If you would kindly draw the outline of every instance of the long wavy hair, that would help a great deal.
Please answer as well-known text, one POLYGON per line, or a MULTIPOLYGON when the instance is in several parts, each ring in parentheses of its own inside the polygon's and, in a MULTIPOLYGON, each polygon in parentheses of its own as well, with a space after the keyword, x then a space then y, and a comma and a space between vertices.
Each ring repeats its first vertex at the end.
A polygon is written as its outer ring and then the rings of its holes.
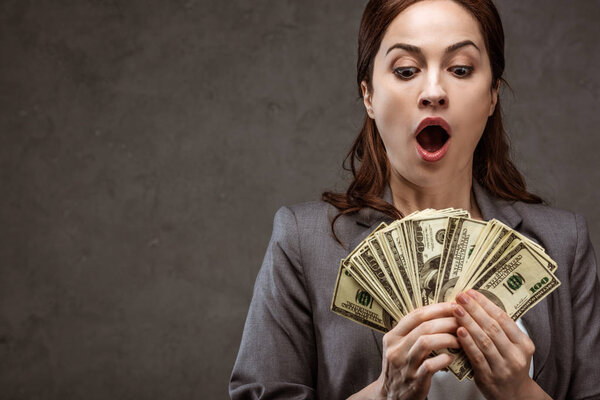
MULTIPOLYGON (((331 223, 335 238, 334 222, 341 216, 358 212, 361 208, 369 207, 382 212, 392 218, 401 218, 402 214, 393 206, 382 199, 383 192, 390 179, 390 167, 385 148, 374 121, 365 112, 363 127, 353 144, 343 163, 343 168, 351 172, 353 179, 345 193, 323 192, 322 199, 338 208, 338 213, 331 223)), ((502 122, 500 99, 498 99, 494 113, 489 117, 482 136, 474 152, 473 167, 473 178, 494 195, 503 199, 533 203, 542 203, 541 198, 527 191, 524 178, 510 159, 510 148, 509 141, 502 122)), ((372 77, 375 57, 387 28, 397 15, 409 6, 421 0, 370 0, 365 8, 361 22, 358 41, 357 81, 360 99, 362 98, 361 83, 365 80, 372 91, 372 77)), ((492 89, 501 83, 507 84, 502 76, 505 68, 504 47, 504 33, 499 13, 491 0, 452 0, 464 7, 478 20, 490 60, 492 75, 492 89)))

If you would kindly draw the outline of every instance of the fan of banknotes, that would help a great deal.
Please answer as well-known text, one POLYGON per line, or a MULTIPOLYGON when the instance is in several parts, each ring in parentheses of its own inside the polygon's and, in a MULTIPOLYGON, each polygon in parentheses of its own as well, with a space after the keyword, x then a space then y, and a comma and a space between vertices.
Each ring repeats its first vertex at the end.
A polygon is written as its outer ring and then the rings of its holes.
MULTIPOLYGON (((456 294, 471 288, 483 294, 516 320, 561 284, 553 273, 556 269, 556 264, 539 245, 495 219, 486 222, 472 219, 467 211, 459 209, 438 210, 428 209, 410 215, 389 225, 382 223, 351 252, 348 257, 341 261, 331 306, 333 311, 352 320, 384 333, 392 329, 403 316, 419 307, 445 301, 454 301, 456 294)), ((463 350, 444 349, 454 355, 454 360, 448 369, 460 380, 473 377, 473 371, 463 350)))

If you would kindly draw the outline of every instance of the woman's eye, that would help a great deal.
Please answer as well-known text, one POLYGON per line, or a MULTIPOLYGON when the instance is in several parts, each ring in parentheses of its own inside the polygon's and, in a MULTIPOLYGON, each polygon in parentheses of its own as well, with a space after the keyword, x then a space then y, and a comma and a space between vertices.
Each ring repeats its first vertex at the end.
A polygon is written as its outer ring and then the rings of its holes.
POLYGON ((415 73, 419 70, 415 67, 399 67, 394 69, 394 74, 400 78, 406 80, 412 78, 415 73))
POLYGON ((472 72, 473 71, 473 67, 465 66, 454 66, 456 67, 451 67, 450 69, 456 76, 461 77, 465 77, 469 76, 472 72))

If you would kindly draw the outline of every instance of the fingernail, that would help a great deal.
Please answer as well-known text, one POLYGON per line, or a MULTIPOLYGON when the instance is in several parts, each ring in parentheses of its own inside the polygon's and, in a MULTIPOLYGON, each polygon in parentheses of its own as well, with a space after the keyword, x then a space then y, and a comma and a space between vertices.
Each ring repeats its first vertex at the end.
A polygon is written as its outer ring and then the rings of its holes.
POLYGON ((464 317, 465 314, 464 311, 461 306, 457 305, 455 305, 454 310, 455 315, 459 317, 464 317))
POLYGON ((463 338, 467 336, 467 332, 465 328, 461 327, 457 330, 457 334, 462 337, 463 337, 463 338))
POLYGON ((457 296, 456 297, 457 301, 462 304, 464 305, 468 304, 469 300, 467 295, 463 293, 462 293, 457 296))
POLYGON ((469 289, 467 292, 469 296, 474 297, 472 298, 477 299, 479 294, 476 290, 472 289, 469 289))

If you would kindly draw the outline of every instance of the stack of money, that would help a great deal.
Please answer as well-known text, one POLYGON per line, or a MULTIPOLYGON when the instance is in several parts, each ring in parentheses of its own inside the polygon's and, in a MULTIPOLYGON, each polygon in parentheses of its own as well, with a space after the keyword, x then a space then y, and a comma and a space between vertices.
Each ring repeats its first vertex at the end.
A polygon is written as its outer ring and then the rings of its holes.
MULTIPOLYGON (((416 308, 440 302, 453 301, 456 295, 468 289, 475 289, 484 295, 516 320, 561 284, 553 273, 556 269, 556 264, 539 245, 497 220, 487 222, 471 219, 467 211, 456 209, 433 210, 427 209, 412 214, 389 225, 383 223, 361 242, 345 259, 341 260, 331 307, 334 312, 374 329, 385 333, 394 327, 401 318, 416 308)), ((460 380, 473 377, 473 371, 463 350, 446 349, 441 351, 453 353, 454 360, 448 369, 460 380)))

